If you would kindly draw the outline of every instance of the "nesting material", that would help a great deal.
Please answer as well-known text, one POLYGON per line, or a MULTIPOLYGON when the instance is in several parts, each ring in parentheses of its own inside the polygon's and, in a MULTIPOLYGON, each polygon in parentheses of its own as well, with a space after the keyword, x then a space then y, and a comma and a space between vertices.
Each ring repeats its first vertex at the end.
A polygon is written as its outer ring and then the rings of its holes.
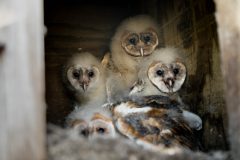
POLYGON ((164 149, 157 151, 152 151, 142 148, 141 146, 135 145, 135 143, 124 138, 112 139, 106 139, 102 138, 87 140, 70 130, 65 130, 52 126, 49 127, 48 146, 48 159, 51 160, 110 160, 114 159, 115 160, 121 160, 125 159, 134 160, 140 159, 157 160, 161 159, 162 160, 183 160, 190 159, 213 160, 228 160, 229 158, 228 153, 219 152, 215 152, 212 154, 205 154, 201 152, 193 152, 189 150, 183 149, 164 149))

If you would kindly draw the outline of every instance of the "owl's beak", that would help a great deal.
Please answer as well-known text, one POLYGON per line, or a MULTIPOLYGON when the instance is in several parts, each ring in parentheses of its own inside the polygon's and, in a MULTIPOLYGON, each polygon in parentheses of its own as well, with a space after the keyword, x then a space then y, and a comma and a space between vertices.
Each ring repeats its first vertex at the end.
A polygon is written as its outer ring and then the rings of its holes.
POLYGON ((174 84, 174 80, 171 78, 166 78, 168 79, 164 81, 164 82, 168 89, 172 90, 174 84))
POLYGON ((86 89, 87 91, 88 85, 88 84, 83 82, 81 85, 81 86, 85 93, 86 89))
POLYGON ((82 81, 81 83, 80 81, 80 86, 81 86, 84 92, 88 89, 89 83, 88 81, 82 81))
POLYGON ((80 85, 82 88, 84 92, 88 89, 88 88, 90 81, 88 77, 83 75, 82 79, 80 79, 80 85))
POLYGON ((170 79, 169 81, 168 79, 168 83, 171 88, 173 84, 173 81, 170 79))
POLYGON ((144 56, 144 52, 142 46, 140 49, 140 55, 143 57, 144 56))

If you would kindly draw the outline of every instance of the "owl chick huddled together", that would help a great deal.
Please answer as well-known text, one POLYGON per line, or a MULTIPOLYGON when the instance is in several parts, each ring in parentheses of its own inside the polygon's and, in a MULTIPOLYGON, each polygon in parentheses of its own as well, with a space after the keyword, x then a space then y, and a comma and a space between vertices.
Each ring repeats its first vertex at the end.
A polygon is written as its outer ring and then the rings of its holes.
POLYGON ((177 101, 181 106, 183 110, 183 117, 190 126, 192 128, 199 130, 202 128, 202 122, 201 118, 197 115, 186 110, 189 107, 185 104, 184 104, 178 92, 181 88, 185 81, 187 74, 187 70, 182 52, 178 48, 167 47, 166 48, 156 49, 151 56, 147 57, 145 61, 142 64, 139 70, 138 75, 138 80, 134 84, 130 92, 130 96, 142 96, 159 95, 166 96, 177 101))
POLYGON ((182 101, 178 93, 186 79, 187 73, 185 62, 178 49, 170 48, 164 48, 158 49, 158 31, 159 27, 153 19, 145 15, 141 15, 124 20, 117 29, 110 44, 110 53, 105 56, 102 61, 97 58, 90 53, 86 52, 74 55, 65 65, 63 75, 64 83, 74 100, 74 110, 66 117, 67 126, 76 130, 86 137, 95 137, 101 135, 108 137, 112 137, 123 136, 133 140, 139 144, 146 146, 153 146, 158 148, 160 145, 165 147, 180 146, 191 149, 199 148, 194 145, 196 141, 193 131, 201 129, 202 123, 201 118, 195 114, 186 110, 187 106, 182 101))
POLYGON ((110 62, 113 69, 109 71, 110 75, 107 84, 109 96, 109 101, 114 102, 118 101, 127 96, 128 96, 130 86, 131 86, 136 79, 139 66, 142 60, 148 56, 152 54, 152 53, 158 45, 158 26, 156 22, 150 17, 145 15, 139 15, 134 17, 124 20, 117 28, 115 33, 110 44, 110 62))
POLYGON ((200 147, 194 134, 194 130, 200 130, 202 127, 202 121, 199 116, 186 110, 187 106, 183 103, 179 94, 178 93, 186 79, 187 73, 187 69, 184 63, 184 58, 179 49, 167 47, 165 48, 155 49, 152 54, 145 58, 139 67, 137 78, 130 90, 128 99, 117 104, 113 105, 113 118, 116 129, 123 135, 133 140, 147 148, 156 149, 163 147, 161 146, 168 147, 179 146, 197 151, 200 147))
POLYGON ((74 101, 74 109, 66 118, 66 125, 79 131, 82 135, 87 136, 103 135, 114 136, 114 132, 113 127, 111 121, 111 115, 108 111, 101 107, 106 101, 106 95, 105 82, 106 76, 105 71, 102 66, 100 60, 87 51, 82 53, 73 55, 68 61, 64 67, 63 76, 64 83, 66 87, 73 97, 74 101))

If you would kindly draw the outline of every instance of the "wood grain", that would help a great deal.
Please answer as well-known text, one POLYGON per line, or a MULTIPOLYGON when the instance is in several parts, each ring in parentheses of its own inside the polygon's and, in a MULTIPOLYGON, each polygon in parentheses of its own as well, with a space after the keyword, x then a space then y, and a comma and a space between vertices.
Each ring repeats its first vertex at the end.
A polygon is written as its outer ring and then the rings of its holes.
POLYGON ((1 43, 5 44, 5 50, 0 56, 0 126, 1 130, 0 135, 0 160, 41 160, 45 159, 45 123, 44 76, 44 54, 43 50, 44 46, 43 42, 43 7, 42 0, 3 0, 0 4, 8 6, 8 11, 14 11, 13 14, 15 17, 12 22, 0 28, 0 39, 1 43))
POLYGON ((239 119, 240 115, 240 98, 239 100, 240 94, 240 48, 239 44, 240 38, 240 25, 239 21, 240 15, 240 1, 229 0, 226 4, 224 0, 215 1, 217 7, 216 18, 217 16, 219 39, 221 51, 221 56, 222 68, 224 77, 226 98, 228 112, 229 122, 229 137, 231 144, 231 150, 233 159, 238 160, 240 156, 240 140, 239 142, 240 136, 240 123, 239 119))

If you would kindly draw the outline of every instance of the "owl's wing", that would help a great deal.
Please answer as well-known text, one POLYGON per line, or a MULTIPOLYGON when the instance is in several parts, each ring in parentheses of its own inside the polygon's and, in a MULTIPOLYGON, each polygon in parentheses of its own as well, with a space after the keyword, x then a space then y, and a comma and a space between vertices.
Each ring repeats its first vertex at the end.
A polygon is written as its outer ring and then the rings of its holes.
POLYGON ((160 108, 172 109, 176 110, 181 113, 182 112, 180 108, 181 108, 181 104, 177 102, 177 101, 170 98, 166 96, 156 95, 149 95, 151 96, 146 96, 138 97, 140 96, 133 97, 133 96, 129 98, 128 97, 128 101, 131 101, 137 104, 137 106, 141 107, 146 106, 151 106, 153 108, 157 108, 162 109, 160 108))
POLYGON ((156 145, 164 145, 165 147, 178 146, 182 146, 191 149, 196 149, 198 148, 196 144, 196 139, 193 132, 183 120, 182 121, 181 113, 174 109, 163 107, 155 108, 157 107, 152 107, 148 104, 147 106, 140 106, 136 103, 132 102, 124 102, 115 107, 114 112, 114 121, 116 129, 123 135, 133 140, 139 140, 156 145))

